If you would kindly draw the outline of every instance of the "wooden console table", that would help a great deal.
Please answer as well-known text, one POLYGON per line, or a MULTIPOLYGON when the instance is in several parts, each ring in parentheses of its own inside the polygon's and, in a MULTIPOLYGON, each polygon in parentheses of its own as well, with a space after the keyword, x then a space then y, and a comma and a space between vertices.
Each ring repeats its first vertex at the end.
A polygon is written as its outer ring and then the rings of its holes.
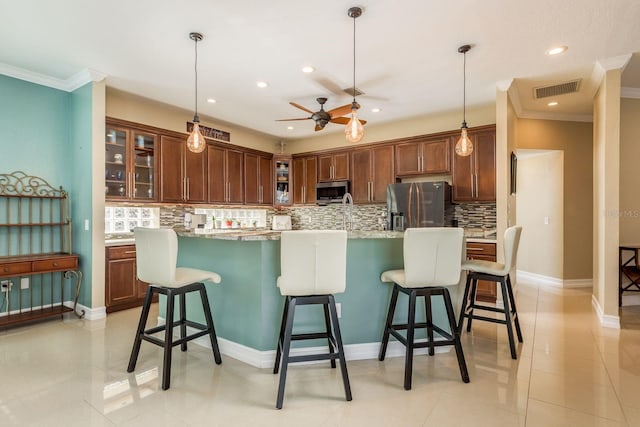
POLYGON ((77 312, 77 305, 82 279, 82 273, 79 269, 79 256, 71 252, 71 221, 69 215, 68 193, 61 188, 55 189, 42 179, 19 171, 0 175, 0 328, 54 316, 73 311, 76 316, 83 317, 85 311, 77 312), (70 291, 65 292, 65 279, 72 279, 76 280, 70 291), (74 304, 70 307, 71 300, 64 300, 71 297, 74 304))

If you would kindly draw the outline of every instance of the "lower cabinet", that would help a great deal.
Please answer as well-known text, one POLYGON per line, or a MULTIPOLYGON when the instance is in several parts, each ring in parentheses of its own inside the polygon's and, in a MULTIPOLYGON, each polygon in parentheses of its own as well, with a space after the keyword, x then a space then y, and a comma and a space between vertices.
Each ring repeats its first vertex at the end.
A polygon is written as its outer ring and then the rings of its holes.
POLYGON ((109 313, 142 305, 148 285, 144 282, 138 280, 136 272, 136 250, 135 245, 127 245, 123 246, 106 247, 106 260, 105 299, 106 311, 109 313))
MULTIPOLYGON (((467 258, 471 259, 491 261, 496 262, 496 243, 471 242, 467 242, 466 246, 467 252, 467 258)), ((497 292, 497 286, 495 282, 484 281, 480 280, 477 288, 476 299, 485 302, 496 302, 497 292)))

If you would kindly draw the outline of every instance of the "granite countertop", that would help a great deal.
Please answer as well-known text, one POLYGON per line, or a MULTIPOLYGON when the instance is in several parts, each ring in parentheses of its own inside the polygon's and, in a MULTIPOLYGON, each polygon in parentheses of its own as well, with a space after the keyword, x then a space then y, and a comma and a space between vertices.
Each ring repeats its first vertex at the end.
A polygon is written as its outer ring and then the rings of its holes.
MULTIPOLYGON (((266 229, 254 229, 202 230, 189 230, 182 228, 176 228, 178 236, 224 240, 251 241, 280 240, 280 231, 274 231, 266 229)), ((402 238, 404 232, 380 230, 365 231, 361 230, 357 230, 348 232, 349 239, 373 239, 402 238)), ((465 231, 466 242, 496 243, 495 234, 495 230, 479 230, 473 229, 465 231)), ((123 233, 125 234, 105 235, 105 246, 115 246, 135 244, 133 233, 123 233)))

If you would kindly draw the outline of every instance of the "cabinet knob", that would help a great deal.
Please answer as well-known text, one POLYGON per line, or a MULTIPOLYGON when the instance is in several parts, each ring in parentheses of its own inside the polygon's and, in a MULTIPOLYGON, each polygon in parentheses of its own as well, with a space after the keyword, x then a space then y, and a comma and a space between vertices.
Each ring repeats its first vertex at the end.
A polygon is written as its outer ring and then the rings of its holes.
POLYGON ((54 262, 53 265, 54 267, 58 267, 58 262, 54 262))
POLYGON ((5 272, 9 272, 9 268, 7 267, 6 267, 2 270, 5 272))

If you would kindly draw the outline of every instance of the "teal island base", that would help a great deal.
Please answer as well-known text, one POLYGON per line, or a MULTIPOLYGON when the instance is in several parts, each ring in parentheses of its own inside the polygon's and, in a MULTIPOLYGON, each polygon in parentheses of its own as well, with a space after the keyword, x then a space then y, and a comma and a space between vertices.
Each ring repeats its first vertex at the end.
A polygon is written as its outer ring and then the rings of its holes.
MULTIPOLYGON (((270 239, 232 240, 188 233, 179 233, 179 246, 178 265, 214 271, 222 276, 221 284, 206 284, 210 304, 221 351, 224 354, 260 368, 272 367, 284 301, 275 283, 280 271, 280 240, 272 235, 270 239)), ((402 233, 374 233, 350 233, 347 250, 347 285, 344 294, 336 294, 336 301, 339 305, 340 324, 347 360, 377 358, 392 287, 380 281, 380 275, 384 270, 403 268, 402 233)), ((296 309, 296 322, 294 326, 296 333, 324 330, 324 319, 321 307, 302 306, 296 309)), ((192 321, 204 322, 202 306, 198 295, 187 295, 187 314, 192 321)), ((439 325, 447 325, 444 305, 439 301, 434 301, 434 322, 439 325)), ((401 295, 396 314, 396 323, 407 322, 406 296, 401 295)), ((305 353, 303 346, 327 346, 326 340, 295 342, 294 353, 305 353)), ((392 340, 387 353, 389 357, 404 355, 404 346, 392 340)), ((159 311, 161 318, 165 310, 165 301, 161 298, 159 311)), ((206 337, 193 342, 210 347, 206 337)), ((423 308, 417 313, 425 313, 423 308)))

